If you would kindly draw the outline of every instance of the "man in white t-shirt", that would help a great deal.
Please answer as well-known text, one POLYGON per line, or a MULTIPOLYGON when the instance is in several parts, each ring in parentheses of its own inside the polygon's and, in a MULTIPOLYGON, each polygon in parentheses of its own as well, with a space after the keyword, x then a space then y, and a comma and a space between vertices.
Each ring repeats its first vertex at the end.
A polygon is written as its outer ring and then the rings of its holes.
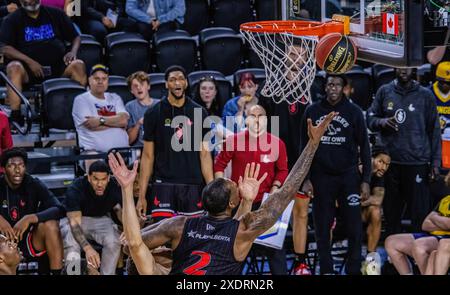
POLYGON ((89 86, 90 90, 76 97, 74 101, 72 113, 73 118, 79 138, 79 146, 83 148, 87 151, 93 151, 106 152, 113 148, 124 147, 128 147, 128 135, 126 131, 129 115, 126 110, 120 96, 114 93, 106 92, 108 85, 108 68, 101 64, 97 64, 91 68, 89 79, 89 86))

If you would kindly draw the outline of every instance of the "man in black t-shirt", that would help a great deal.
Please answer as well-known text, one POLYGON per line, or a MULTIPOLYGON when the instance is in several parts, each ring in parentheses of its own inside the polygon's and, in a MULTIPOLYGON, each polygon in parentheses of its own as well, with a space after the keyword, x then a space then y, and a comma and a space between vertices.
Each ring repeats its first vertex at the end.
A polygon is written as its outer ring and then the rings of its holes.
MULTIPOLYGON (((40 7, 40 0, 21 0, 22 7, 11 14, 4 20, 0 34, 1 50, 8 62, 7 73, 9 78, 18 90, 22 90, 23 84, 40 82, 44 79, 63 76, 68 77, 85 86, 87 81, 84 63, 76 58, 81 41, 71 21, 64 12, 58 9, 49 7, 40 7), (66 42, 71 43, 71 50, 66 53, 66 42)), ((20 113, 20 98, 8 87, 7 99, 12 110, 11 118, 23 126, 23 118, 20 113)))
POLYGON ((140 170, 140 193, 137 208, 140 216, 144 217, 147 210, 147 197, 150 204, 150 208, 153 220, 159 220, 177 215, 185 215, 190 216, 203 214, 201 198, 201 191, 204 183, 208 183, 213 180, 213 166, 211 154, 208 150, 208 139, 206 135, 209 130, 210 123, 204 121, 208 112, 185 95, 186 88, 188 87, 185 70, 179 66, 172 66, 165 71, 166 86, 168 90, 168 97, 164 98, 145 113, 144 118, 144 144, 140 170), (149 181, 153 177, 153 182, 150 194, 146 195, 149 181))
POLYGON ((114 178, 110 179, 108 167, 103 161, 99 160, 91 164, 88 176, 77 178, 67 190, 64 202, 64 206, 67 212, 67 218, 61 219, 61 231, 64 243, 64 252, 66 264, 66 269, 68 274, 79 274, 80 249, 82 249, 85 253, 89 271, 97 272, 99 267, 101 275, 114 275, 120 254, 121 245, 117 228, 110 216, 110 213, 113 209, 120 222, 122 218, 121 199, 121 190, 114 178), (93 240, 102 246, 102 255, 101 260, 98 253, 87 240, 93 240))
POLYGON ((47 253, 49 258, 50 268, 51 274, 60 274, 63 266, 63 248, 58 221, 61 217, 63 212, 63 208, 55 196, 38 180, 26 173, 27 153, 19 148, 14 148, 4 152, 2 156, 1 165, 5 170, 5 174, 0 177, 0 232, 11 240, 16 240, 25 257, 39 257, 47 253))

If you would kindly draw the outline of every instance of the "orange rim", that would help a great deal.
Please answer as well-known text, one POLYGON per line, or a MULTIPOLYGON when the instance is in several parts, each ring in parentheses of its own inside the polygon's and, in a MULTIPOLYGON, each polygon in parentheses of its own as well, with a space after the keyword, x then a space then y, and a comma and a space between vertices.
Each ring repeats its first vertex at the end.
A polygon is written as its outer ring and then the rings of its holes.
POLYGON ((294 35, 303 36, 316 36, 321 37, 328 34, 333 33, 339 33, 344 34, 345 28, 344 23, 336 21, 332 21, 324 23, 316 21, 262 21, 258 22, 248 22, 240 25, 240 30, 258 33, 290 33, 294 35))

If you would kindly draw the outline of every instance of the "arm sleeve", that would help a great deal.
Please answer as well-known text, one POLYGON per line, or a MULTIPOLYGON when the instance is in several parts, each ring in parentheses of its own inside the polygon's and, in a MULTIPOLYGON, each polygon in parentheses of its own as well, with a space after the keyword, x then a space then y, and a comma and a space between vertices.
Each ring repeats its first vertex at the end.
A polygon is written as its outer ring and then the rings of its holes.
POLYGON ((286 148, 284 143, 280 138, 279 143, 279 156, 276 162, 276 167, 274 180, 278 180, 281 184, 283 184, 288 175, 288 162, 286 148))
POLYGON ((72 21, 65 13, 61 13, 60 15, 61 19, 61 23, 60 28, 62 32, 62 36, 64 40, 72 44, 75 38, 79 35, 75 29, 75 28, 72 21))
POLYGON ((139 8, 138 4, 138 0, 126 0, 126 13, 132 18, 138 21, 150 24, 151 20, 151 17, 144 11, 139 8))
POLYGON ((36 193, 38 196, 40 203, 37 215, 38 219, 38 222, 44 222, 50 220, 59 220, 63 215, 64 210, 63 207, 56 197, 53 194, 45 185, 38 180, 37 181, 36 189, 36 193))
POLYGON ((366 115, 367 125, 370 130, 374 132, 380 131, 381 130, 380 121, 383 117, 384 119, 383 112, 383 106, 382 108, 384 97, 384 86, 382 86, 377 92, 374 100, 371 105, 367 111, 366 115))
POLYGON ((362 111, 359 108, 357 113, 356 128, 356 137, 359 148, 360 159, 363 167, 362 174, 362 181, 370 184, 371 170, 371 156, 369 140, 366 125, 362 111))
POLYGON ((214 173, 219 172, 224 172, 225 169, 230 161, 233 157, 234 153, 234 148, 232 143, 235 142, 236 135, 227 138, 223 145, 223 149, 217 156, 214 163, 214 173))
POLYGON ((65 194, 66 196, 64 200, 64 208, 67 212, 80 211, 81 211, 80 198, 80 196, 82 192, 80 190, 77 186, 78 182, 76 179, 72 184, 67 190, 65 194))
POLYGON ((441 132, 439 121, 439 117, 437 111, 436 101, 435 100, 432 93, 427 88, 427 100, 429 103, 427 109, 427 135, 428 133, 431 149, 431 157, 430 162, 433 167, 440 167, 441 165, 441 132))
POLYGON ((148 110, 146 112, 144 116, 144 133, 143 140, 148 141, 155 141, 157 124, 159 117, 160 106, 161 102, 158 102, 157 104, 152 107, 148 110))
POLYGON ((82 123, 86 121, 86 116, 90 116, 92 115, 89 111, 90 108, 86 106, 87 102, 84 95, 85 94, 83 94, 76 97, 73 104, 72 116, 74 121, 75 127, 79 127, 82 123))
POLYGON ((158 14, 158 19, 161 23, 165 23, 171 21, 173 21, 180 17, 184 17, 186 10, 185 5, 185 1, 176 0, 175 2, 174 0, 175 5, 171 10, 163 14, 159 15, 158 14))

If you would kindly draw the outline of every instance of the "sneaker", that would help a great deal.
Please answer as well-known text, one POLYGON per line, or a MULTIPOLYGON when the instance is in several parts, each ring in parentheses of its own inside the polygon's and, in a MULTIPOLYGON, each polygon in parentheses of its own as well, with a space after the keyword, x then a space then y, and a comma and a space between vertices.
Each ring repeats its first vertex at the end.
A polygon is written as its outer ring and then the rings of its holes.
POLYGON ((312 274, 308 266, 304 263, 300 263, 295 267, 293 271, 293 275, 312 275, 312 274))
POLYGON ((372 252, 367 255, 363 265, 362 273, 366 275, 381 275, 381 259, 380 255, 376 252, 372 252))

